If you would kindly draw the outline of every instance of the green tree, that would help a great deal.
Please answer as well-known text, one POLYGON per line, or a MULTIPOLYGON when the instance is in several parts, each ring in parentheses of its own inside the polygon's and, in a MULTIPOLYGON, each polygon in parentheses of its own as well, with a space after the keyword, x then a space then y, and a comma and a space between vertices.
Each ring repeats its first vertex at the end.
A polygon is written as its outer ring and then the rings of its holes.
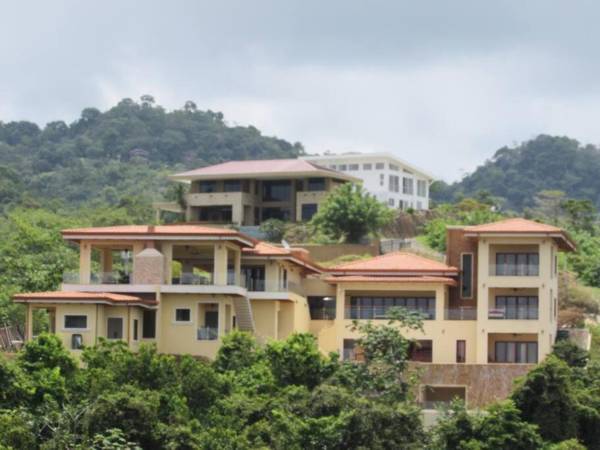
POLYGON ((332 192, 320 206, 311 223, 315 228, 326 236, 337 241, 341 240, 352 243, 358 242, 367 234, 377 235, 383 227, 389 224, 393 220, 394 212, 365 191, 361 186, 345 183, 332 192))

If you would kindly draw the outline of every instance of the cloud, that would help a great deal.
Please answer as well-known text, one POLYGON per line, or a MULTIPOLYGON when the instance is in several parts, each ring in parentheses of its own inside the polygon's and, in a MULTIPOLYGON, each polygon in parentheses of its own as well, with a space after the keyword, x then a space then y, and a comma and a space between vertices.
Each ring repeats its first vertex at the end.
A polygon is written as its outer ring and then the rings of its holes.
POLYGON ((599 33, 595 21, 600 5, 584 1, 564 3, 502 1, 494 3, 467 0, 450 2, 329 1, 225 1, 219 2, 175 1, 167 3, 148 0, 141 9, 136 2, 81 3, 74 0, 37 3, 24 1, 5 6, 0 17, 0 55, 4 60, 0 76, 0 120, 30 119, 42 124, 53 119, 74 120, 85 106, 108 108, 124 97, 136 98, 149 92, 166 108, 180 108, 190 98, 202 108, 223 111, 230 123, 253 124, 265 133, 304 143, 308 152, 339 151, 390 151, 450 181, 489 158, 497 148, 533 137, 539 133, 566 134, 586 142, 600 142, 600 131, 594 122, 600 111, 600 63, 595 56, 599 33))

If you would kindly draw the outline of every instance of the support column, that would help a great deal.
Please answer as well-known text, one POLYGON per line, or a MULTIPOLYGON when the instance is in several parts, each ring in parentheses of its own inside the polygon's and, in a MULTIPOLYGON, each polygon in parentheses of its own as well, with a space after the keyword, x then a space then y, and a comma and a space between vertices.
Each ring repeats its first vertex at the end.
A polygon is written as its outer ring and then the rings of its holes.
POLYGON ((445 306, 445 300, 446 286, 442 285, 435 288, 435 320, 440 321, 444 320, 445 306))
POLYGON ((489 284, 488 280, 490 275, 489 254, 489 242, 485 239, 481 239, 478 244, 477 293, 477 311, 476 334, 476 363, 481 364, 486 364, 488 360, 488 320, 489 298, 489 284))
POLYGON ((26 308, 26 326, 25 341, 31 341, 33 338, 33 309, 31 305, 27 303, 26 308))
POLYGON ((224 244, 220 243, 215 245, 214 257, 213 274, 213 284, 217 285, 226 286, 227 284, 227 248, 224 244))
POLYGON ((91 244, 85 241, 80 241, 80 261, 79 280, 79 284, 89 284, 91 279, 91 255, 92 249, 91 244))
POLYGON ((105 273, 112 272, 113 261, 112 258, 112 249, 108 248, 103 248, 101 251, 101 271, 105 273))
POLYGON ((241 284, 241 249, 240 251, 239 249, 235 251, 234 268, 235 285, 240 286, 241 284))
POLYGON ((342 285, 338 283, 336 287, 336 317, 334 322, 334 326, 336 331, 337 341, 337 351, 339 352, 340 358, 343 358, 343 336, 345 329, 344 325, 345 317, 345 290, 342 285))
POLYGON ((164 284, 172 284, 172 267, 173 243, 163 242, 161 246, 161 250, 164 257, 164 284))

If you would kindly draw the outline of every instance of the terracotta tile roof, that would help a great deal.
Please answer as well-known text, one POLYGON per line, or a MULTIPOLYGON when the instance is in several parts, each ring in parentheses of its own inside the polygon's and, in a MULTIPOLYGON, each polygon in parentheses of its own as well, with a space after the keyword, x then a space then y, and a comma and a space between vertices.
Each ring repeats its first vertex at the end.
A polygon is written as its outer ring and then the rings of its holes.
POLYGON ((351 276, 328 277, 324 280, 330 283, 351 282, 364 282, 368 283, 372 282, 385 283, 441 283, 447 285, 454 286, 458 285, 454 279, 447 277, 421 276, 414 277, 410 276, 403 277, 401 276, 396 277, 390 276, 372 276, 350 275, 351 276))
POLYGON ((511 218, 491 223, 471 226, 467 226, 463 228, 466 233, 483 234, 544 234, 553 235, 557 240, 557 242, 562 249, 570 251, 574 251, 576 247, 571 237, 562 229, 558 227, 522 218, 511 218))
POLYGON ((459 273, 457 268, 449 266, 444 263, 420 256, 412 253, 404 252, 394 252, 363 260, 360 260, 342 264, 328 269, 333 272, 396 272, 419 273, 459 273))
POLYGON ((468 232, 485 233, 487 232, 498 233, 559 233, 563 231, 562 229, 558 227, 521 218, 511 218, 491 223, 471 226, 467 226, 463 229, 468 232))
POLYGON ((92 303, 105 302, 116 304, 123 304, 138 303, 148 305, 154 305, 159 303, 151 300, 146 300, 136 296, 111 293, 85 292, 72 292, 56 291, 54 292, 46 292, 22 293, 13 295, 13 299, 16 301, 28 302, 29 301, 46 301, 50 303, 53 301, 79 301, 92 303))
POLYGON ((144 236, 193 236, 238 237, 249 241, 254 242, 252 238, 232 229, 206 226, 193 224, 174 224, 172 225, 125 225, 101 227, 92 227, 68 229, 62 230, 63 237, 68 237, 74 235, 113 235, 144 236))
POLYGON ((317 271, 322 270, 310 258, 309 253, 306 249, 300 248, 292 248, 288 249, 270 244, 265 242, 257 242, 254 247, 244 248, 242 251, 244 256, 285 257, 298 260, 304 263, 303 266, 307 266, 311 269, 317 271))
POLYGON ((273 160, 260 160, 230 161, 172 175, 170 178, 184 180, 189 179, 235 177, 242 177, 247 178, 253 175, 274 176, 285 174, 294 174, 310 176, 311 174, 317 176, 329 175, 336 178, 359 181, 358 179, 347 174, 330 169, 302 159, 277 159, 273 160))

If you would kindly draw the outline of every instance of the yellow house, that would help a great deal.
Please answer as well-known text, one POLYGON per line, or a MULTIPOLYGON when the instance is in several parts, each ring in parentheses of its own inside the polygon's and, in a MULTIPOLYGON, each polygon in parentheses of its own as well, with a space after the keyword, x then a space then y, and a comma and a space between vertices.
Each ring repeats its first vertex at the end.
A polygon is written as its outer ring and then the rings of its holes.
POLYGON ((74 353, 102 338, 124 340, 134 351, 141 342, 154 342, 160 352, 214 358, 223 336, 234 329, 251 332, 261 341, 285 338, 294 332, 309 332, 315 335, 322 352, 337 351, 343 359, 355 359, 358 351, 352 320, 385 321, 389 308, 400 306, 423 314, 423 331, 406 331, 414 341, 409 354, 421 379, 420 399, 426 407, 460 395, 472 408, 509 395, 514 378, 525 373, 550 352, 557 333, 557 253, 575 249, 570 237, 561 229, 521 219, 510 220, 478 226, 449 228, 445 263, 408 253, 395 252, 326 269, 311 261, 306 250, 278 247, 255 240, 235 230, 194 225, 122 226, 63 230, 64 238, 80 247, 80 271, 65 275, 61 291, 15 295, 13 300, 27 305, 27 340, 33 337, 33 310, 40 307, 49 311, 50 327, 74 353))
MULTIPOLYGON (((239 226, 255 226, 266 220, 274 218, 286 221, 306 221, 310 220, 328 194, 340 184, 348 182, 361 183, 361 179, 300 159, 280 159, 278 160, 259 160, 231 161, 172 175, 171 180, 189 183, 190 187, 185 199, 185 213, 187 222, 222 224, 235 224, 239 226)), ((154 206, 157 211, 163 210, 181 212, 181 206, 173 203, 156 203, 154 206)))

